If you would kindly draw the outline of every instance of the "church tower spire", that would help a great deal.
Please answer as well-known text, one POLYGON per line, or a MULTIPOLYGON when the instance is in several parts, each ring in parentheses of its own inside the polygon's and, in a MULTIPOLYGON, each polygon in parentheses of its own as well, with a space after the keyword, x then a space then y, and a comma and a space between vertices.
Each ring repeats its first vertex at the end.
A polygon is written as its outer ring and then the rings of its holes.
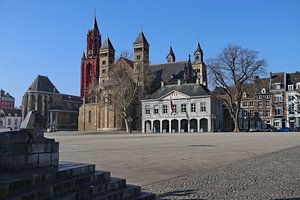
POLYGON ((170 46, 168 55, 166 56, 166 60, 168 63, 175 62, 176 58, 172 48, 172 46, 170 46))
POLYGON ((199 83, 207 87, 207 68, 203 60, 203 52, 200 45, 199 41, 197 41, 196 50, 194 52, 194 61, 192 65, 193 68, 196 74, 196 78, 197 78, 199 83))
POLYGON ((82 57, 81 64, 81 76, 80 95, 82 97, 88 97, 90 88, 99 78, 99 52, 101 45, 101 35, 98 26, 96 17, 94 17, 92 28, 88 30, 86 42, 87 43, 86 50, 86 54, 84 53, 82 57))

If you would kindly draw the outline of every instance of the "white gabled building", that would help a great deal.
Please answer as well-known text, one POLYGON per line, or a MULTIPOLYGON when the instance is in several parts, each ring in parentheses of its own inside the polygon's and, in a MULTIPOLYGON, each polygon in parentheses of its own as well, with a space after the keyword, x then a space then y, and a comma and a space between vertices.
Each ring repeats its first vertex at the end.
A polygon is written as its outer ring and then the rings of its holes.
POLYGON ((299 108, 300 96, 300 72, 295 72, 297 73, 289 73, 286 78, 287 84, 286 98, 287 118, 287 127, 292 131, 299 131, 300 129, 300 112, 299 108))
POLYGON ((210 91, 204 86, 198 83, 180 84, 179 80, 177 85, 164 85, 163 83, 159 89, 142 101, 142 133, 158 133, 191 132, 207 132, 220 131, 222 128, 222 106, 216 99, 212 98, 210 91))
POLYGON ((21 109, 0 109, 0 133, 2 129, 4 131, 10 130, 14 130, 15 131, 19 130, 21 122, 21 109))

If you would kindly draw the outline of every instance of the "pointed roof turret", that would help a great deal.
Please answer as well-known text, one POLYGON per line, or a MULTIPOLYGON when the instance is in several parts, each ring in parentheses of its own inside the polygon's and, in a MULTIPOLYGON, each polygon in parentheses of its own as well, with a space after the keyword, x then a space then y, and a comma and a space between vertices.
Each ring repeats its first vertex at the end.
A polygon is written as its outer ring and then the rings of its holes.
POLYGON ((83 50, 82 59, 85 59, 86 58, 85 53, 83 50))
POLYGON ((141 43, 145 43, 145 44, 149 45, 149 44, 143 32, 144 31, 140 31, 134 43, 135 44, 141 43))
POLYGON ((176 58, 172 48, 172 46, 170 46, 168 55, 166 57, 167 62, 175 62, 176 58))
POLYGON ((113 49, 114 51, 114 48, 109 38, 110 37, 106 37, 106 39, 100 49, 113 49))
POLYGON ((92 30, 99 31, 97 22, 96 17, 95 15, 93 23, 92 30))
POLYGON ((203 52, 200 45, 199 40, 197 43, 196 49, 194 53, 195 55, 197 52, 201 52, 199 53, 203 54, 203 52))

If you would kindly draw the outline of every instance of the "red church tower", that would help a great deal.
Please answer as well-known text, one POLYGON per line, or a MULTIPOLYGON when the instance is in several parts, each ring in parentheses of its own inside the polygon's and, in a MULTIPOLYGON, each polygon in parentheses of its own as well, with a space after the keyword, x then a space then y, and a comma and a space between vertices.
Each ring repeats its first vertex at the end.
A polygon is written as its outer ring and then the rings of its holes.
POLYGON ((89 90, 91 86, 95 81, 99 82, 99 52, 101 45, 101 36, 100 32, 98 28, 96 17, 95 16, 92 28, 88 31, 87 36, 87 44, 86 55, 84 51, 82 56, 81 63, 81 75, 80 96, 82 97, 87 97, 89 94, 89 90))

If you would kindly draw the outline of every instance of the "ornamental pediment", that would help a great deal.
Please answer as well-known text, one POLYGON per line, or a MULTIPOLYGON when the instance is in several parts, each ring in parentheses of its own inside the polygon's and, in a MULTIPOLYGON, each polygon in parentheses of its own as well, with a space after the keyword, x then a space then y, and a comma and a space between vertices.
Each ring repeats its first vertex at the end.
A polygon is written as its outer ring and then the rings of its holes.
POLYGON ((183 93, 176 91, 172 91, 172 92, 163 97, 162 100, 178 99, 186 99, 191 97, 183 93))

